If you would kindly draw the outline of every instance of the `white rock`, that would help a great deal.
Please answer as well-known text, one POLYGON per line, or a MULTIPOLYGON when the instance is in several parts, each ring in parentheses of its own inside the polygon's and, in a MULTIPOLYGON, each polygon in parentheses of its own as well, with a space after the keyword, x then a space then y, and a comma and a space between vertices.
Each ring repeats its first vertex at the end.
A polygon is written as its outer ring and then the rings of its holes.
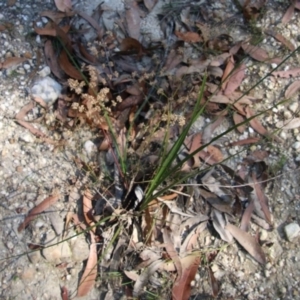
POLYGON ((287 225, 284 228, 285 233, 287 238, 290 242, 295 238, 300 235, 300 226, 296 223, 291 223, 287 225))
POLYGON ((19 139, 27 143, 33 143, 35 140, 34 136, 31 134, 27 132, 23 133, 19 138, 21 138, 19 139))
POLYGON ((44 67, 42 70, 41 70, 38 72, 41 77, 45 77, 51 74, 51 71, 49 66, 44 67))
POLYGON ((96 153, 97 149, 96 145, 93 142, 89 140, 84 143, 83 148, 85 152, 88 157, 89 158, 90 158, 96 153))
POLYGON ((300 142, 298 141, 294 143, 293 146, 294 149, 299 149, 300 147, 300 142))
POLYGON ((63 87, 60 84, 50 77, 44 77, 42 78, 37 78, 31 88, 31 93, 33 96, 40 97, 49 105, 52 105, 59 96, 63 87))
POLYGON ((298 107, 299 106, 297 102, 294 102, 292 103, 288 106, 289 110, 295 113, 297 111, 298 107))

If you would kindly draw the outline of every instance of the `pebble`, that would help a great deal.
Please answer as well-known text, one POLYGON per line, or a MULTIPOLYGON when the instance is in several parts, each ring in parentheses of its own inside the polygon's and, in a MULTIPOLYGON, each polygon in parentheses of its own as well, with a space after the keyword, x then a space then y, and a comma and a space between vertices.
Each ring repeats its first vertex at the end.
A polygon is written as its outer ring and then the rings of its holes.
POLYGON ((298 141, 293 144, 293 148, 297 150, 300 149, 300 142, 298 141))
POLYGON ((296 237, 300 235, 300 226, 296 223, 290 223, 284 227, 284 231, 288 240, 288 241, 292 242, 296 237))
POLYGON ((45 77, 51 74, 51 70, 49 66, 45 66, 43 69, 38 72, 41 77, 45 77))
POLYGON ((292 102, 294 103, 291 103, 288 107, 290 111, 295 113, 297 111, 298 107, 299 106, 297 102, 292 102))
POLYGON ((60 84, 50 77, 44 77, 42 78, 36 78, 35 82, 31 88, 31 92, 33 96, 40 97, 49 105, 52 105, 60 95, 62 88, 60 84))

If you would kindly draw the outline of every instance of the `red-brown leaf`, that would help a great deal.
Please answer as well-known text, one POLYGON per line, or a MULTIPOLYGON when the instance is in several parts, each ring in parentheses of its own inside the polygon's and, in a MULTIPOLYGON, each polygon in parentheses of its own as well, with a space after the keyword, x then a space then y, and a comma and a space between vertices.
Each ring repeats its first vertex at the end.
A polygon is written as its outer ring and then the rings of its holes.
POLYGON ((182 271, 182 275, 180 278, 178 277, 172 289, 172 300, 188 300, 190 296, 191 292, 191 281, 194 280, 196 274, 200 263, 200 256, 195 254, 191 254, 181 259, 182 271))
POLYGON ((220 286, 214 275, 214 274, 211 269, 210 265, 208 268, 209 275, 212 291, 213 296, 215 299, 218 295, 220 291, 220 286))
POLYGON ((140 34, 140 25, 141 21, 140 14, 137 2, 134 0, 127 0, 125 1, 126 11, 126 20, 128 32, 129 36, 134 39, 139 40, 140 34))
POLYGON ((253 236, 237 227, 229 223, 225 226, 225 229, 229 231, 232 235, 245 250, 257 261, 262 264, 266 264, 266 258, 264 253, 261 247, 253 236))
POLYGON ((289 50, 293 51, 295 50, 295 46, 282 35, 272 30, 267 30, 264 32, 270 35, 276 39, 278 41, 288 48, 289 50))
POLYGON ((56 6, 58 10, 62 11, 63 12, 67 12, 72 10, 72 5, 71 0, 54 0, 56 6))
POLYGON ((268 200, 266 196, 263 192, 261 184, 258 182, 255 174, 253 171, 252 175, 252 179, 253 183, 252 186, 256 195, 257 199, 258 199, 263 213, 264 213, 265 219, 270 225, 272 224, 271 215, 268 205, 268 200))
POLYGON ((94 233, 90 231, 91 240, 90 251, 88 259, 85 270, 80 280, 79 287, 78 285, 77 296, 79 297, 86 296, 90 291, 93 287, 96 279, 97 273, 97 247, 96 245, 94 233))
POLYGON ((292 18, 294 14, 294 4, 292 3, 287 10, 283 17, 281 22, 284 24, 288 23, 292 18))
POLYGON ((295 68, 284 71, 276 71, 271 73, 271 75, 278 77, 285 78, 296 77, 300 76, 300 68, 298 67, 299 68, 295 68))
POLYGON ((55 204, 60 197, 60 196, 58 193, 57 195, 53 195, 43 200, 42 202, 32 209, 26 217, 24 221, 20 224, 18 228, 18 232, 20 232, 24 229, 25 229, 28 224, 38 215, 52 205, 55 204))
POLYGON ((240 66, 233 70, 233 71, 229 76, 226 87, 224 91, 224 95, 231 95, 241 84, 244 78, 245 74, 246 65, 245 64, 241 64, 240 66))
POLYGON ((198 33, 194 32, 183 32, 175 31, 175 35, 180 39, 186 42, 190 43, 194 43, 202 41, 202 39, 200 35, 198 33))
POLYGON ((93 223, 93 219, 91 215, 93 209, 92 202, 92 196, 89 190, 87 190, 84 192, 83 199, 83 213, 85 220, 87 224, 87 225, 91 225, 93 223))
POLYGON ((84 79, 83 76, 77 68, 73 66, 69 60, 68 56, 65 50, 62 50, 59 57, 58 62, 59 60, 59 64, 63 71, 73 79, 82 80, 84 79))
MULTIPOLYGON (((234 124, 236 125, 243 122, 244 121, 245 121, 244 117, 238 113, 236 112, 234 112, 233 117, 234 124)), ((246 125, 245 124, 238 126, 236 129, 241 133, 243 133, 246 129, 246 125)))
POLYGON ((44 49, 46 60, 52 72, 57 78, 62 79, 64 78, 64 74, 62 70, 59 66, 56 55, 55 54, 51 40, 48 40, 45 42, 44 49))
POLYGON ((285 92, 285 98, 291 98, 297 93, 300 88, 300 82, 299 80, 294 82, 287 88, 287 90, 285 92))
POLYGON ((269 59, 269 57, 268 53, 264 50, 258 47, 259 46, 254 46, 250 44, 243 43, 242 46, 243 50, 248 54, 254 59, 261 62, 264 62, 269 59))
POLYGON ((2 67, 0 63, 0 70, 1 68, 4 69, 8 69, 8 68, 16 66, 26 61, 27 60, 29 59, 25 57, 10 57, 6 58, 2 64, 2 67))
POLYGON ((158 0, 144 0, 144 4, 149 11, 151 11, 154 7, 156 4, 158 0))

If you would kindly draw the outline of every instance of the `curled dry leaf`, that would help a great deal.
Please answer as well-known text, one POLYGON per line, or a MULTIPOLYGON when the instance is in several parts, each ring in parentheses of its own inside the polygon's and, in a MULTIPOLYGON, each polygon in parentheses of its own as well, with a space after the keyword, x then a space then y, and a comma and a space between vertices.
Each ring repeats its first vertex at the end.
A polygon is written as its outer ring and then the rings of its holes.
POLYGON ((216 279, 212 270, 210 266, 209 265, 208 270, 210 281, 211 286, 212 290, 213 297, 216 298, 218 295, 220 291, 220 285, 216 279))
POLYGON ((94 232, 90 231, 91 242, 89 256, 87 262, 86 267, 82 276, 80 280, 77 292, 77 296, 79 297, 86 296, 93 287, 96 279, 97 273, 97 249, 94 232))
POLYGON ((201 42, 202 40, 201 36, 197 33, 193 32, 183 32, 175 31, 175 35, 180 39, 186 42, 191 43, 201 42))
POLYGON ((45 43, 44 48, 45 55, 47 63, 50 68, 52 72, 57 78, 62 79, 64 78, 64 74, 58 63, 57 57, 56 57, 51 40, 47 40, 45 43))
POLYGON ((233 225, 229 223, 225 226, 225 229, 229 231, 232 235, 245 250, 257 261, 262 264, 266 264, 266 258, 264 253, 261 247, 258 243, 256 239, 248 233, 233 225))
POLYGON ((54 0, 56 6, 58 10, 62 11, 63 12, 68 12, 72 10, 72 5, 71 0, 54 0))
POLYGON ((257 180, 256 174, 253 171, 251 176, 252 186, 256 195, 256 197, 259 201, 260 206, 263 213, 266 221, 271 225, 272 224, 271 215, 268 204, 268 199, 264 193, 263 192, 261 184, 257 180))
POLYGON ((233 70, 231 74, 229 74, 229 79, 228 79, 226 87, 224 91, 224 95, 231 95, 241 84, 244 78, 245 74, 246 66, 245 64, 242 64, 233 70))
POLYGON ((180 278, 182 274, 182 267, 180 259, 174 246, 171 237, 171 230, 167 227, 162 230, 163 234, 164 245, 168 254, 174 263, 177 271, 177 276, 180 278))
POLYGON ((299 80, 294 82, 287 88, 287 90, 285 92, 285 98, 291 98, 299 91, 300 87, 300 82, 299 80))
POLYGON ((24 221, 20 224, 18 228, 18 232, 20 232, 24 229, 25 229, 28 224, 38 215, 44 211, 49 207, 57 202, 60 197, 60 195, 58 194, 45 198, 42 202, 32 209, 26 217, 24 221))
POLYGON ((137 1, 133 0, 125 0, 126 15, 126 20, 129 37, 139 40, 140 36, 140 25, 141 21, 140 14, 138 6, 137 1))
POLYGON ((181 258, 182 272, 182 273, 181 277, 178 277, 173 286, 172 291, 172 300, 187 300, 190 298, 191 290, 191 281, 194 280, 196 274, 200 263, 200 255, 197 253, 193 253, 188 255, 183 258, 181 258))
POLYGON ((84 80, 83 74, 75 67, 73 66, 69 60, 67 52, 64 50, 62 50, 59 56, 59 57, 58 61, 61 68, 67 75, 74 79, 80 80, 84 80))
POLYGON ((244 52, 248 54, 254 59, 261 62, 266 62, 264 61, 269 60, 269 56, 267 52, 266 51, 262 49, 257 46, 254 46, 250 44, 244 43, 242 45, 242 50, 243 48, 244 52))

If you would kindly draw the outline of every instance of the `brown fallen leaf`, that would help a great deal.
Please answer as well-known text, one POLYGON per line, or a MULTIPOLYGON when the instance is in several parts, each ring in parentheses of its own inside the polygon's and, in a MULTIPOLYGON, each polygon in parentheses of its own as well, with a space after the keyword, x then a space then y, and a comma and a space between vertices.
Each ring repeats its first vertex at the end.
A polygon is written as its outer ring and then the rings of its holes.
POLYGON ((60 54, 58 59, 59 65, 64 72, 69 76, 74 79, 80 80, 84 80, 84 76, 83 75, 69 60, 67 52, 64 50, 62 50, 60 54))
POLYGON ((278 128, 287 130, 292 129, 299 128, 300 126, 300 118, 293 118, 295 119, 284 121, 280 121, 276 123, 276 127, 278 128))
POLYGON ((218 295, 220 291, 220 285, 216 279, 212 270, 210 266, 208 266, 208 272, 210 280, 210 282, 212 290, 212 294, 215 299, 218 295))
POLYGON ((64 285, 62 288, 61 286, 61 296, 62 300, 68 300, 69 299, 68 290, 64 285))
POLYGON ((177 271, 177 275, 180 279, 182 275, 182 267, 180 259, 174 246, 173 242, 171 238, 171 232, 170 228, 167 228, 167 227, 162 230, 163 236, 164 245, 168 254, 170 257, 172 261, 173 261, 177 271))
POLYGON ((224 91, 224 95, 231 95, 241 84, 243 80, 245 75, 246 65, 244 64, 240 64, 237 68, 233 70, 231 74, 229 74, 229 77, 227 81, 226 87, 224 91))
POLYGON ((249 231, 250 223, 251 218, 254 207, 254 203, 253 200, 250 200, 250 202, 244 212, 241 220, 240 229, 246 232, 248 232, 249 231))
POLYGON ((11 6, 15 5, 16 1, 17 0, 7 0, 7 3, 6 1, 7 6, 11 6))
POLYGON ((200 262, 200 254, 196 253, 192 253, 182 258, 181 257, 182 273, 181 277, 178 277, 175 282, 172 289, 172 300, 187 300, 190 298, 191 290, 191 281, 194 280, 196 273, 197 273, 200 262))
POLYGON ((11 67, 14 67, 28 60, 28 58, 24 57, 10 57, 6 58, 2 64, 2 67, 0 64, 0 70, 1 68, 3 69, 7 69, 11 67))
POLYGON ((290 85, 289 86, 286 90, 285 93, 285 98, 289 99, 290 98, 291 98, 299 91, 300 87, 300 81, 298 80, 299 81, 295 81, 290 85))
POLYGON ((253 236, 237 227, 229 223, 225 226, 225 229, 229 231, 232 235, 245 250, 257 261, 261 264, 266 264, 266 257, 261 247, 253 236))
POLYGON ((273 37, 278 41, 288 48, 289 50, 294 51, 296 49, 295 46, 282 35, 272 30, 265 30, 265 33, 273 37))
POLYGON ((125 0, 125 7, 126 11, 125 13, 127 28, 129 36, 130 37, 139 40, 140 36, 140 25, 141 21, 140 12, 138 6, 137 1, 133 0, 125 0))
POLYGON ((227 83, 229 79, 229 77, 232 72, 234 68, 234 60, 232 56, 228 58, 225 70, 224 71, 222 79, 222 90, 224 91, 227 85, 227 83))
POLYGON ((62 11, 63 12, 68 12, 72 10, 72 5, 71 0, 54 0, 56 6, 58 10, 62 11))
MULTIPOLYGON (((245 118, 243 116, 236 112, 234 112, 233 117, 234 124, 236 125, 245 121, 245 118)), ((245 132, 246 128, 246 126, 244 123, 243 125, 239 125, 236 129, 241 133, 245 132)))
POLYGON ((97 247, 94 234, 91 230, 90 232, 91 242, 89 255, 85 269, 83 274, 80 280, 77 292, 77 296, 80 297, 86 296, 94 286, 97 275, 97 267, 98 263, 97 254, 97 247))
POLYGON ((288 23, 292 18, 294 14, 294 10, 295 8, 294 3, 292 3, 287 10, 284 15, 281 21, 284 24, 288 23))
POLYGON ((284 78, 296 77, 300 76, 300 68, 298 67, 299 68, 294 68, 284 71, 276 71, 271 73, 272 77, 273 76, 284 78))
POLYGON ((121 42, 119 47, 121 52, 126 52, 136 54, 141 57, 145 49, 141 43, 137 40, 134 38, 127 37, 129 38, 124 38, 121 42))
POLYGON ((261 62, 265 62, 265 61, 269 60, 269 56, 267 52, 261 48, 257 47, 259 46, 254 46, 248 43, 243 43, 241 46, 245 53, 249 54, 252 58, 256 60, 261 62))
POLYGON ((186 42, 190 43, 194 43, 203 41, 203 40, 199 34, 195 32, 183 32, 175 31, 175 35, 180 39, 186 42))
POLYGON ((89 22, 92 27, 96 30, 98 37, 99 38, 101 39, 103 37, 104 33, 104 29, 100 26, 99 26, 98 22, 86 13, 82 11, 75 11, 76 13, 88 22, 89 22))
POLYGON ((251 178, 252 187, 254 188, 254 192, 256 195, 257 199, 258 199, 263 213, 266 221, 271 225, 272 225, 271 213, 270 212, 268 204, 268 199, 264 193, 262 189, 261 183, 258 182, 255 172, 253 170, 251 178))
MULTIPOLYGON (((257 132, 260 134, 264 136, 268 136, 268 132, 265 128, 257 118, 252 118, 249 122, 251 127, 257 132)), ((252 110, 248 105, 245 109, 246 114, 246 118, 248 119, 254 116, 254 114, 252 110)))
POLYGON ((47 63, 50 68, 52 72, 57 78, 62 79, 64 78, 64 74, 62 70, 59 66, 58 61, 53 48, 52 42, 51 40, 47 40, 45 43, 44 48, 45 56, 47 63))
POLYGON ((45 17, 47 17, 53 21, 54 23, 59 24, 63 18, 67 17, 71 17, 75 15, 75 13, 74 12, 70 12, 66 13, 67 12, 50 11, 44 11, 40 13, 40 16, 45 17))
POLYGON ((23 222, 19 225, 18 230, 18 232, 20 232, 27 227, 28 224, 37 216, 44 211, 49 207, 57 202, 60 197, 60 194, 55 194, 45 199, 31 210, 30 211, 23 222))
MULTIPOLYGON (((88 190, 87 189, 84 193, 83 198, 83 213, 86 223, 88 226, 92 226, 94 224, 94 220, 92 216, 92 212, 93 208, 92 203, 92 195, 90 191, 88 190)), ((95 231, 96 229, 94 226, 91 230, 95 231)))
POLYGON ((242 145, 255 144, 261 139, 258 137, 250 137, 252 138, 248 138, 234 142, 230 143, 229 146, 237 146, 242 145))
POLYGON ((158 0, 144 0, 144 4, 149 11, 151 11, 154 7, 156 4, 158 0))

